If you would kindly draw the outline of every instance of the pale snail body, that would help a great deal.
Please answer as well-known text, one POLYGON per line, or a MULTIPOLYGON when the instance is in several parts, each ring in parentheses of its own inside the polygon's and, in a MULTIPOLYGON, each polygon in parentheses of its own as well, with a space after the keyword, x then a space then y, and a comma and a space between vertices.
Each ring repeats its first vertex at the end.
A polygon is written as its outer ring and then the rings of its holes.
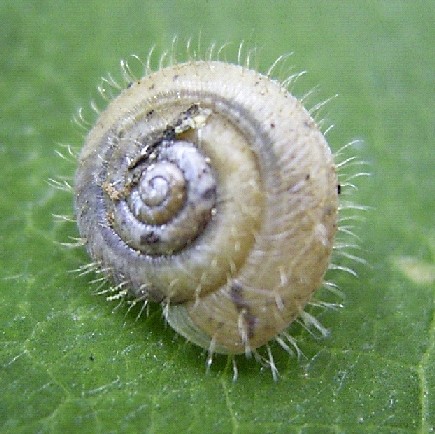
POLYGON ((193 61, 162 69, 135 82, 110 103, 90 132, 80 156, 76 180, 76 212, 80 234, 85 240, 90 255, 116 284, 126 289, 133 298, 162 302, 166 318, 171 326, 189 340, 213 352, 230 354, 247 353, 265 344, 287 328, 290 323, 300 315, 313 292, 320 287, 329 262, 337 226, 338 195, 336 170, 330 150, 323 136, 308 113, 296 99, 276 81, 241 66, 219 62, 193 61))

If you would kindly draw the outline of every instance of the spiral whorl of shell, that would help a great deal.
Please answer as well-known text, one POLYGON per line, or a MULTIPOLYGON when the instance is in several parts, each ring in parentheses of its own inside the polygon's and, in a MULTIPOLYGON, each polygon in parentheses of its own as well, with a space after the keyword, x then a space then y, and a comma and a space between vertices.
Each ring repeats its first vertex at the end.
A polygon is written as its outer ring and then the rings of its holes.
POLYGON ((302 105, 277 82, 244 67, 220 62, 195 61, 164 68, 135 82, 109 105, 90 132, 80 156, 76 180, 76 213, 81 236, 86 239, 88 251, 115 283, 125 285, 133 297, 165 303, 166 318, 174 329, 196 344, 220 353, 243 353, 263 345, 283 330, 300 314, 311 295, 321 284, 328 265, 337 223, 338 194, 335 168, 329 147, 316 125, 302 105))

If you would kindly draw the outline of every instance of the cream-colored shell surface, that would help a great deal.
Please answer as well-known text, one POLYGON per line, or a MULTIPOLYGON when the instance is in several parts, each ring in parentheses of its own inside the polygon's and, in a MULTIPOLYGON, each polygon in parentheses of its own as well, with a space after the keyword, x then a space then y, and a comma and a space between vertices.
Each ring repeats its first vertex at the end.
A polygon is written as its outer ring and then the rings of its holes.
POLYGON ((89 133, 80 156, 75 183, 75 208, 80 234, 86 241, 88 252, 115 285, 127 289, 130 297, 162 303, 168 324, 189 340, 213 352, 232 354, 247 353, 265 344, 284 330, 303 310, 314 291, 320 287, 329 262, 337 226, 338 184, 334 162, 328 144, 308 112, 279 82, 242 66, 216 61, 193 61, 164 68, 133 83, 109 104, 89 133))

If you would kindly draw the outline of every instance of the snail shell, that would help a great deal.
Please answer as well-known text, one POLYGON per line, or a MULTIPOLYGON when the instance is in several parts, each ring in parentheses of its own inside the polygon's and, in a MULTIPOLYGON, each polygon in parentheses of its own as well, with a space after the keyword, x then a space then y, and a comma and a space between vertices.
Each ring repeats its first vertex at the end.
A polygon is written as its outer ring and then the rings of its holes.
POLYGON ((128 288, 129 295, 135 298, 163 303, 166 319, 175 330, 189 340, 213 352, 230 354, 247 353, 265 344, 287 328, 301 313, 315 290, 320 287, 329 262, 337 226, 338 195, 336 170, 328 144, 308 112, 280 83, 242 66, 215 61, 192 61, 161 69, 133 83, 110 103, 88 135, 80 156, 75 182, 75 207, 79 230, 90 255, 118 287, 128 288))

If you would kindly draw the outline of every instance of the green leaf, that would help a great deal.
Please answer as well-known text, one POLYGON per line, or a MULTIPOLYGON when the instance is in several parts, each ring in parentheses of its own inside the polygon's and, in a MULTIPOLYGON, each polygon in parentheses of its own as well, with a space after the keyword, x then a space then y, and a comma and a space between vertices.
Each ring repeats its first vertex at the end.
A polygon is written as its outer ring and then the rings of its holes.
MULTIPOLYGON (((0 186, 0 431, 10 433, 43 432, 193 432, 301 432, 305 433, 356 432, 390 433, 433 432, 435 428, 435 331, 434 298, 435 214, 434 135, 435 6, 431 1, 340 2, 294 1, 171 2, 92 0, 85 2, 4 0, 0 6, 0 186), (129 310, 94 295, 90 282, 96 276, 70 273, 89 261, 83 249, 68 249, 58 244, 78 235, 74 224, 54 222, 52 214, 72 214, 72 195, 52 188, 46 180, 74 174, 74 164, 55 155, 60 143, 80 147, 85 133, 69 121, 80 106, 87 107, 100 76, 111 72, 118 78, 118 60, 134 53, 144 59, 155 42, 159 53, 170 47, 174 34, 179 37, 177 52, 183 52, 184 39, 201 40, 202 46, 231 42, 226 56, 235 60, 239 41, 261 48, 254 57, 263 71, 282 53, 295 52, 288 64, 310 73, 293 88, 298 96, 319 85, 313 104, 337 92, 341 95, 323 111, 336 127, 328 136, 334 150, 356 137, 364 140, 353 152, 369 163, 370 179, 360 179, 353 201, 372 207, 359 227, 361 254, 368 262, 368 267, 348 260, 340 264, 357 269, 359 279, 339 273, 327 276, 344 290, 343 310, 310 309, 331 332, 328 338, 313 337, 298 324, 290 329, 304 354, 300 360, 271 345, 280 376, 278 383, 256 361, 237 358, 239 379, 232 383, 232 364, 224 357, 216 356, 209 373, 205 373, 205 354, 166 327, 158 306, 138 318, 139 306, 129 310)), ((325 291, 318 298, 332 298, 325 291)))

